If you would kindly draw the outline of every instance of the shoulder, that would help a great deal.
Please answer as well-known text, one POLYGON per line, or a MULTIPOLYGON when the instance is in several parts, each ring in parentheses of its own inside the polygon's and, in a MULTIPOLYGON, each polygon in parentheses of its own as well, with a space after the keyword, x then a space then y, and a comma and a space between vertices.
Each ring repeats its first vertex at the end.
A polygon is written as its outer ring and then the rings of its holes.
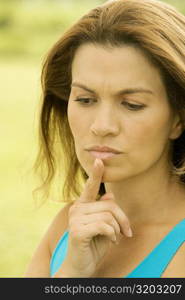
POLYGON ((49 269, 51 256, 52 252, 54 249, 58 240, 63 233, 64 233, 67 228, 68 224, 68 213, 69 209, 74 202, 70 202, 62 207, 53 220, 49 226, 47 230, 43 236, 32 257, 31 261, 27 267, 26 271, 24 275, 24 276, 29 277, 48 277, 50 276, 49 269))
MULTIPOLYGON (((185 278, 185 227, 183 222, 183 228, 182 226, 178 235, 179 236, 181 237, 181 243, 174 255, 167 266, 161 277, 178 278, 185 278)), ((183 215, 179 215, 178 218, 178 220, 184 220, 182 216, 183 215)), ((178 224, 177 220, 176 219, 175 224, 178 224)), ((184 211, 183 209, 182 211, 184 211)))
POLYGON ((48 232, 48 242, 50 254, 51 256, 59 240, 64 233, 67 229, 68 225, 68 215, 70 207, 74 204, 74 201, 70 201, 72 202, 66 204, 62 207, 54 218, 52 222, 49 227, 48 232))
POLYGON ((185 241, 178 250, 173 258, 170 262, 166 269, 161 277, 168 278, 185 278, 185 241))

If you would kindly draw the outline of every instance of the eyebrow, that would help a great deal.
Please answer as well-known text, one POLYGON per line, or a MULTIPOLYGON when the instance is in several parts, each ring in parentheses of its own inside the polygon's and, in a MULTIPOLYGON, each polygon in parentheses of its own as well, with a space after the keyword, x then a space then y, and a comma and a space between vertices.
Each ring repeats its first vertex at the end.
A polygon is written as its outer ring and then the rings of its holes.
MULTIPOLYGON (((130 94, 141 93, 154 94, 154 92, 151 92, 153 91, 140 87, 136 87, 138 88, 129 88, 123 89, 117 92, 116 95, 117 96, 130 94)), ((72 88, 72 86, 81 88, 91 93, 96 94, 96 91, 95 91, 91 89, 85 85, 81 83, 77 82, 73 82, 71 85, 72 88)))

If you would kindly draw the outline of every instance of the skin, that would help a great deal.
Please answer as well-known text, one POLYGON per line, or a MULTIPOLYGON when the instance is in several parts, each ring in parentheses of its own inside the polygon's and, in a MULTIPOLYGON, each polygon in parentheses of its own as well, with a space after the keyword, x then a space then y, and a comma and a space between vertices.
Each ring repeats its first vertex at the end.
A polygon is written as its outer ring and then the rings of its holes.
POLYGON ((80 163, 89 176, 95 159, 85 148, 97 144, 106 145, 118 149, 124 153, 104 162, 104 172, 101 181, 105 183, 106 192, 112 192, 116 203, 122 208, 130 221, 133 228, 138 228, 144 224, 157 224, 161 222, 169 222, 176 207, 177 216, 184 202, 184 187, 170 173, 170 167, 168 163, 168 153, 171 142, 181 135, 182 127, 179 116, 172 111, 169 105, 167 94, 158 69, 148 60, 141 50, 130 46, 125 46, 110 48, 99 45, 86 44, 79 47, 75 55, 72 66, 72 83, 68 106, 68 120, 74 138, 77 157, 80 163), (142 87, 153 92, 151 93, 137 93, 115 96, 121 89, 142 87), (144 109, 136 110, 131 110, 129 104, 144 105, 144 109), (75 101, 77 97, 90 99, 86 103, 75 101), (95 92, 91 92, 78 86, 79 82, 95 92))
POLYGON ((118 245, 122 236, 131 237, 130 230, 130 224, 128 218, 122 210, 117 204, 112 193, 107 193, 102 196, 98 202, 96 198, 100 185, 104 171, 104 166, 101 160, 97 159, 94 162, 90 175, 86 183, 83 191, 81 195, 69 209, 68 220, 68 228, 69 232, 68 249, 66 257, 59 270, 55 273, 53 277, 88 277, 93 277, 97 270, 99 264, 111 248, 112 243, 118 245))
MULTIPOLYGON (((65 259, 59 269, 52 277, 85 277, 123 277, 136 267, 167 233, 176 224, 184 218, 185 204, 184 198, 185 192, 183 187, 174 177, 170 176, 170 168, 167 158, 171 142, 181 134, 182 129, 179 117, 171 111, 164 86, 161 80, 159 71, 151 64, 139 49, 123 46, 119 48, 104 48, 99 45, 86 44, 80 47, 76 53, 72 66, 72 79, 73 83, 69 99, 68 112, 68 118, 71 130, 74 138, 76 151, 79 161, 89 176, 79 197, 66 210, 61 212, 50 233, 51 237, 45 238, 38 250, 27 274, 37 277, 43 274, 46 278, 49 273, 48 269, 51 256, 48 252, 48 240, 52 240, 56 232, 60 232, 67 226, 69 232, 68 247, 65 259), (105 145, 119 149, 123 153, 108 160, 95 160, 86 149, 94 144, 105 145), (140 87, 153 91, 153 94, 147 93, 127 94, 114 96, 120 89, 140 87), (96 200, 101 182, 105 183, 106 192, 97 202, 96 200), (91 89, 96 90, 96 94, 76 86, 74 82, 83 83, 91 89), (88 106, 75 101, 77 97, 90 98, 88 106), (130 110, 129 103, 146 106, 141 110, 130 110), (128 233, 130 228, 134 235, 128 233)), ((165 271, 162 277, 184 277, 184 247, 179 250, 165 271)), ((56 248, 56 242, 52 249, 56 248)))

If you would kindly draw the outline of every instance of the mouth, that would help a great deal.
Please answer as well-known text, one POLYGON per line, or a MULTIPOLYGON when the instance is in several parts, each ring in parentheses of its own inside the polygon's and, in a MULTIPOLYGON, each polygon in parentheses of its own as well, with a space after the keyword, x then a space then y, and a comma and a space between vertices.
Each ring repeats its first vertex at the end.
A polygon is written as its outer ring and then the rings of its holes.
POLYGON ((93 157, 103 159, 101 160, 105 160, 110 159, 120 154, 118 153, 109 152, 99 151, 94 151, 92 150, 88 152, 93 156, 93 157))
POLYGON ((113 148, 109 146, 103 145, 94 145, 90 147, 85 149, 86 150, 88 151, 90 155, 96 158, 99 158, 103 160, 107 160, 113 158, 122 153, 120 150, 113 148))

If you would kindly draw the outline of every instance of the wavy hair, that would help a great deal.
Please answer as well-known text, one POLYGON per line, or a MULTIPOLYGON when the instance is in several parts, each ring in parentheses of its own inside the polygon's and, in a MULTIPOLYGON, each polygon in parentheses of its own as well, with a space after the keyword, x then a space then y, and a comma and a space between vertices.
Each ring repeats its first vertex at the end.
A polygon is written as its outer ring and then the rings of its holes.
MULTIPOLYGON (((42 101, 39 114, 39 149, 34 166, 36 174, 40 169, 42 176, 42 184, 35 191, 40 189, 47 190, 47 196, 58 169, 61 168, 61 175, 63 171, 63 185, 61 199, 62 202, 70 202, 73 198, 81 196, 81 188, 88 176, 80 164, 76 155, 73 137, 68 123, 67 114, 67 109, 71 86, 71 67, 74 55, 79 46, 86 43, 92 43, 101 45, 104 47, 118 47, 124 45, 129 45, 140 48, 155 66, 157 66, 160 72, 167 92, 169 103, 175 112, 179 113, 183 126, 183 131, 179 138, 172 141, 171 161, 173 174, 177 176, 183 184, 185 181, 185 134, 184 130, 185 118, 185 16, 172 6, 163 2, 156 0, 112 0, 104 3, 91 10, 70 27, 53 46, 48 52, 44 60, 41 77, 42 93, 42 101)), ((105 192, 104 183, 101 183, 98 197, 102 196, 105 192)))

